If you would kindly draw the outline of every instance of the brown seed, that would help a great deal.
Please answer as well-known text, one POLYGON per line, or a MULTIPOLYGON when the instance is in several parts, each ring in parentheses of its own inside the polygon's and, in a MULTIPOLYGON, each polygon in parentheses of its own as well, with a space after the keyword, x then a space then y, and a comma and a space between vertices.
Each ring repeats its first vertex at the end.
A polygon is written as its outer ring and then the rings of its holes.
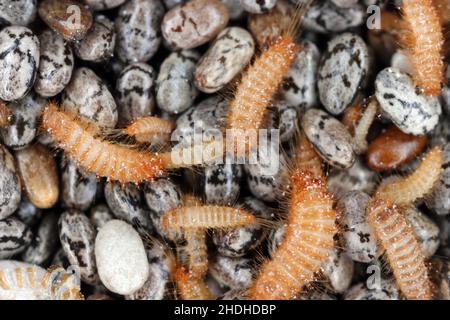
POLYGON ((92 15, 85 5, 75 0, 45 0, 40 3, 38 11, 41 18, 49 27, 60 34, 65 39, 69 41, 78 41, 83 39, 92 25, 93 21, 92 15))
POLYGON ((164 37, 172 47, 186 49, 195 48, 211 40, 227 25, 229 18, 229 14, 227 8, 218 0, 192 0, 184 4, 179 5, 168 11, 164 17, 162 24, 162 32, 164 37))
POLYGON ((9 108, 2 102, 0 100, 0 127, 6 126, 9 122, 10 116, 11 116, 11 112, 9 108))
POLYGON ((408 163, 420 154, 425 147, 428 140, 426 136, 417 136, 406 134, 399 129, 395 125, 391 125, 374 140, 369 147, 367 154, 367 162, 369 167, 373 170, 379 172, 389 171, 397 168, 400 166, 408 163))
POLYGON ((341 122, 348 130, 352 135, 354 134, 356 125, 357 125, 362 116, 362 108, 360 103, 357 103, 345 109, 345 110, 342 117, 341 122))
POLYGON ((19 173, 21 177, 24 190, 30 202, 39 208, 43 209, 52 207, 57 202, 59 195, 59 191, 57 167, 54 157, 48 149, 39 144, 34 144, 24 149, 16 151, 15 155, 19 173))
POLYGON ((264 46, 269 44, 277 39, 282 34, 283 30, 286 30, 289 26, 292 20, 290 13, 294 6, 285 0, 279 0, 273 9, 269 12, 262 14, 250 14, 248 20, 248 28, 260 46, 264 46))

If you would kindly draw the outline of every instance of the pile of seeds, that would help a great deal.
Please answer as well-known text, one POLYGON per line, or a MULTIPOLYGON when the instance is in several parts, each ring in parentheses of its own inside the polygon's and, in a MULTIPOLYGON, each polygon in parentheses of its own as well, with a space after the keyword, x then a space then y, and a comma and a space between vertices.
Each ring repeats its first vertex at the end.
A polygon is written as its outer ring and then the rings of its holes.
MULTIPOLYGON (((373 208, 374 199, 389 200, 380 196, 382 189, 411 176, 411 191, 425 186, 435 173, 421 162, 427 152, 443 152, 435 182, 406 205, 393 203, 394 209, 414 235, 425 262, 434 299, 450 299, 450 166, 450 88, 444 84, 440 96, 429 96, 417 86, 411 52, 398 46, 402 31, 401 0, 315 0, 307 8, 296 41, 300 49, 267 109, 263 128, 278 129, 280 140, 271 140, 268 153, 259 155, 260 163, 199 165, 169 171, 163 177, 137 184, 123 183, 95 175, 95 171, 83 167, 65 151, 71 145, 55 143, 51 131, 42 130, 41 119, 47 104, 52 101, 95 136, 111 143, 142 152, 156 152, 192 141, 196 133, 226 128, 229 106, 241 78, 255 59, 289 27, 297 4, 307 0, 67 0, 0 0, 0 298, 55 298, 29 282, 30 291, 18 291, 14 278, 7 276, 18 268, 35 268, 41 277, 47 272, 59 278, 63 269, 72 270, 81 283, 71 283, 88 299, 245 299, 264 262, 271 258, 284 241, 288 220, 289 187, 286 183, 296 151, 295 143, 303 134, 323 163, 326 181, 336 214, 335 248, 307 286, 299 287, 295 299, 403 299, 407 296, 399 280, 399 270, 413 278, 416 274, 392 260, 393 254, 367 218, 366 208, 373 208), (157 134, 159 119, 167 120, 174 139, 160 138, 158 144, 139 146, 139 136, 124 137, 121 130, 134 121, 152 115, 157 134), (248 224, 239 219, 244 213, 253 218, 248 224), (184 224, 180 212, 194 220, 184 224)), ((450 7, 440 0, 426 0, 436 6, 442 28, 450 27, 450 7)), ((260 88, 249 88, 248 100, 259 94, 260 88)), ((398 234, 389 241, 402 241, 398 234)), ((58 131, 68 130, 63 122, 58 131)), ((62 294, 56 298, 76 298, 62 294)), ((132 170, 125 165, 118 170, 132 170)), ((447 52, 443 46, 442 60, 447 52)))

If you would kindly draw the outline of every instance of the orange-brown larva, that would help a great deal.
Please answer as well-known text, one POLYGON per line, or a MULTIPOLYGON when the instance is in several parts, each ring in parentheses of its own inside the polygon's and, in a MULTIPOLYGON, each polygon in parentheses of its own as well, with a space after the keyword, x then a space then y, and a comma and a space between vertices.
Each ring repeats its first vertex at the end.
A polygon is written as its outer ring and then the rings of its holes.
POLYGON ((384 200, 376 199, 370 202, 367 208, 367 221, 374 231, 377 239, 381 246, 386 252, 387 259, 392 270, 398 287, 404 296, 408 299, 430 300, 432 297, 431 285, 425 261, 419 242, 418 242, 412 229, 403 215, 398 212, 395 206, 384 200))
POLYGON ((184 235, 186 242, 185 250, 187 254, 187 263, 189 272, 194 276, 202 278, 206 275, 208 268, 208 255, 206 243, 206 231, 202 229, 198 230, 185 230, 184 235))
POLYGON ((377 113, 378 105, 377 100, 373 98, 369 103, 366 108, 363 112, 362 115, 357 124, 354 128, 353 143, 353 147, 356 154, 362 154, 366 152, 368 147, 367 138, 368 133, 370 128, 376 117, 377 113))
POLYGON ((190 272, 183 267, 178 267, 175 273, 175 277, 174 277, 180 297, 184 300, 212 300, 213 298, 207 286, 204 282, 202 278, 191 274, 190 272))
POLYGON ((322 161, 320 157, 317 153, 312 145, 307 138, 305 134, 301 131, 294 153, 292 162, 295 169, 301 171, 308 171, 312 173, 315 178, 323 177, 324 173, 322 167, 322 161))
POLYGON ((170 231, 174 231, 192 229, 225 228, 236 227, 254 223, 256 220, 255 216, 243 209, 225 206, 211 205, 205 205, 203 206, 184 206, 169 211, 162 217, 161 224, 163 229, 170 231))
POLYGON ((10 120, 11 112, 10 110, 4 103, 0 102, 0 127, 2 127, 8 124, 10 120))
POLYGON ((143 143, 147 142, 152 143, 166 143, 170 140, 170 136, 172 132, 175 127, 175 123, 171 121, 151 116, 143 117, 136 120, 125 128, 124 128, 123 132, 128 135, 135 137, 136 141, 143 143))
POLYGON ((290 202, 285 237, 273 255, 271 259, 263 264, 253 284, 246 294, 249 299, 260 299, 264 300, 279 299, 292 299, 296 297, 305 285, 314 280, 334 248, 334 242, 336 213, 333 207, 332 197, 327 193, 324 178, 314 178, 309 171, 295 171, 292 176, 292 194, 290 202))
POLYGON ((69 156, 89 172, 93 172, 100 176, 123 183, 131 182, 138 183, 161 176, 168 165, 168 158, 155 154, 137 151, 106 141, 97 137, 95 133, 88 129, 73 117, 62 111, 58 111, 57 106, 51 103, 44 109, 42 123, 43 127, 69 156))
POLYGON ((403 178, 397 179, 383 183, 379 187, 375 194, 375 198, 382 199, 402 206, 411 204, 418 199, 422 198, 430 192, 435 184, 438 180, 442 171, 443 159, 443 155, 442 151, 439 147, 435 147, 426 154, 417 169, 409 175, 403 178))
POLYGON ((432 0, 406 0, 402 2, 402 12, 404 21, 406 22, 409 34, 400 38, 402 45, 409 50, 410 58, 413 68, 413 77, 417 86, 421 88, 426 95, 437 96, 440 94, 442 85, 444 68, 442 56, 442 49, 444 40, 440 18, 432 0))

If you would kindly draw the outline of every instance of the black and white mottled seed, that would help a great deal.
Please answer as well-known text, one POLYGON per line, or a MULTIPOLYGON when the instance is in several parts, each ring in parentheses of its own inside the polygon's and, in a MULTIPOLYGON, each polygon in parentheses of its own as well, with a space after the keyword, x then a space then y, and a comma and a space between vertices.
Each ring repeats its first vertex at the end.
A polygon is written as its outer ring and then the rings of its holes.
POLYGON ((15 161, 11 153, 4 146, 0 144, 0 221, 8 217, 14 213, 18 208, 20 204, 21 198, 21 182, 16 169, 15 165, 15 161))
POLYGON ((344 33, 335 37, 328 43, 328 47, 322 57, 318 73, 318 88, 320 100, 326 109, 332 114, 337 115, 343 112, 354 100, 358 93, 365 84, 370 65, 370 61, 368 48, 363 39, 358 35, 351 33, 344 33))
POLYGON ((0 77, 2 84, 0 87, 0 99, 6 101, 12 101, 21 99, 30 91, 34 84, 39 66, 40 56, 40 47, 38 37, 28 28, 20 26, 10 26, 0 30, 0 77))
POLYGON ((362 282, 354 285, 344 294, 344 299, 347 300, 400 300, 400 294, 395 283, 392 279, 387 280, 380 278, 379 285, 374 284, 374 287, 368 288, 366 282, 362 282))
POLYGON ((156 96, 159 109, 176 114, 181 113, 191 106, 198 94, 198 91, 194 84, 194 73, 199 56, 198 52, 193 50, 183 50, 171 53, 162 63, 159 72, 156 82, 156 96))
POLYGON ((95 229, 87 216, 82 212, 75 210, 70 210, 62 213, 58 221, 59 237, 64 252, 71 265, 79 266, 81 279, 85 282, 92 285, 98 283, 98 277, 94 249, 94 245, 96 234, 95 229))
POLYGON ((118 105, 119 115, 119 123, 125 125, 138 118, 148 116, 153 113, 155 101, 153 91, 155 83, 156 74, 153 67, 145 63, 135 63, 129 65, 123 69, 118 78, 116 84, 116 100, 118 105))
MULTIPOLYGON (((443 170, 440 176, 439 180, 434 187, 432 192, 425 200, 426 204, 439 215, 448 215, 450 212, 450 144, 446 143, 443 148, 444 163, 443 164, 443 170)), ((443 120, 448 122, 447 118, 443 120)))
POLYGON ((115 27, 114 23, 110 19, 103 15, 99 15, 95 17, 93 25, 91 29, 81 41, 74 43, 74 52, 82 60, 94 62, 101 62, 106 61, 113 57, 116 39, 115 27))
POLYGON ((334 292, 337 293, 342 293, 346 291, 349 287, 352 281, 354 266, 352 259, 343 251, 339 249, 335 249, 331 255, 329 256, 328 260, 323 267, 323 273, 328 279, 334 292))
POLYGON ((251 13, 258 14, 264 13, 270 11, 275 5, 277 1, 278 0, 241 0, 241 6, 247 11, 251 13))
POLYGON ((155 54, 159 47, 161 42, 161 36, 160 31, 161 21, 164 14, 164 8, 159 0, 131 0, 120 7, 115 23, 117 35, 116 46, 116 51, 120 59, 125 62, 144 62, 148 60, 155 54))
POLYGON ((52 97, 60 93, 70 81, 72 74, 74 63, 74 59, 71 47, 69 45, 59 34, 49 29, 47 29, 39 35, 40 47, 40 62, 34 89, 41 97, 52 97))
POLYGON ((0 129, 0 134, 3 142, 6 146, 16 150, 22 149, 29 145, 35 138, 38 132, 38 126, 39 118, 45 106, 46 101, 33 92, 31 92, 25 97, 19 101, 11 102, 8 106, 12 112, 9 125, 0 129))
POLYGON ((37 0, 0 0, 0 25, 18 25, 25 26, 31 23, 35 19, 37 11, 37 0))
POLYGON ((232 258, 220 255, 216 255, 213 260, 210 264, 209 271, 212 276, 223 286, 227 286, 231 289, 243 289, 247 288, 251 285, 253 276, 256 270, 253 264, 251 259, 239 257, 240 258, 232 258))
POLYGON ((114 219, 114 217, 111 211, 106 204, 98 204, 90 209, 90 213, 89 216, 94 227, 98 230, 109 221, 114 219))
POLYGON ((62 163, 61 187, 62 189, 62 198, 64 207, 81 210, 86 210, 91 206, 95 199, 97 190, 97 176, 93 173, 86 173, 83 169, 78 167, 74 161, 64 156, 62 163))
POLYGON ((312 108, 306 111, 301 120, 302 127, 308 139, 313 145, 320 156, 328 163, 332 166, 344 169, 350 168, 353 164, 356 158, 352 144, 352 137, 344 125, 335 118, 321 110, 312 108))
POLYGON ((118 113, 116 103, 112 95, 103 81, 90 69, 82 67, 75 70, 70 82, 63 92, 62 99, 62 107, 73 114, 77 114, 89 121, 96 123, 99 127, 106 128, 114 128, 118 120, 118 113))
POLYGON ((0 221, 0 259, 7 259, 25 250, 27 246, 31 243, 33 235, 28 226, 16 218, 11 217, 0 221))
POLYGON ((33 205, 24 195, 21 200, 18 208, 14 215, 16 217, 21 221, 31 227, 38 223, 41 219, 42 215, 42 210, 33 205))
POLYGON ((432 131, 438 123, 441 112, 441 106, 437 97, 428 97, 419 93, 416 89, 410 76, 396 69, 391 68, 387 68, 379 72, 375 81, 375 95, 385 116, 392 120, 399 129, 408 134, 419 135, 423 135, 432 131))
POLYGON ((111 9, 119 6, 123 4, 127 0, 84 0, 85 3, 93 10, 97 11, 111 9))

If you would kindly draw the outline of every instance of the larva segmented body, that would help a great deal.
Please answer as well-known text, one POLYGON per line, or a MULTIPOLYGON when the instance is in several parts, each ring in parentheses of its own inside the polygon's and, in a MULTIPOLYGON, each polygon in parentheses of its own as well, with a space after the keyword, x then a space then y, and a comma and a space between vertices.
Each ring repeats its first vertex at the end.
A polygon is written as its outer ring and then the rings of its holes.
POLYGON ((418 199, 422 198, 431 191, 434 185, 438 180, 442 171, 443 157, 442 151, 439 147, 435 147, 427 153, 420 164, 414 172, 404 178, 381 184, 375 194, 375 198, 382 199, 396 204, 401 206, 411 204, 418 199))
POLYGON ((39 266, 12 260, 4 260, 0 262, 0 300, 79 300, 84 298, 81 294, 79 285, 75 283, 74 276, 62 268, 54 268, 47 271, 39 266))
POLYGON ((410 34, 400 39, 405 47, 410 50, 410 59, 414 68, 413 77, 416 83, 423 91, 427 95, 436 96, 440 95, 443 78, 444 67, 442 57, 442 48, 444 41, 440 19, 432 0, 406 0, 402 2, 402 10, 404 21, 406 21, 410 34))
POLYGON ((367 206, 367 220, 375 232, 375 236, 380 243, 382 248, 386 250, 386 254, 398 286, 400 290, 407 299, 413 299, 428 300, 432 298, 431 287, 431 283, 429 279, 424 257, 419 243, 416 238, 412 229, 406 220, 404 216, 400 214, 394 206, 383 200, 375 199, 367 206))
POLYGON ((300 135, 295 151, 293 159, 294 166, 296 170, 303 171, 308 171, 312 173, 314 177, 320 177, 324 175, 322 168, 322 161, 304 133, 302 132, 300 135))
POLYGON ((0 104, 0 127, 2 127, 8 124, 11 114, 11 112, 9 108, 4 104, 1 101, 0 104))
POLYGON ((205 230, 191 230, 184 232, 184 234, 187 243, 185 247, 185 250, 188 256, 187 259, 188 269, 191 274, 192 275, 200 278, 204 277, 208 269, 208 255, 206 243, 206 235, 205 230))
POLYGON ((178 267, 175 273, 175 280, 180 296, 183 300, 212 300, 213 298, 208 288, 201 277, 197 277, 190 274, 191 273, 182 267, 178 267))
POLYGON ((294 61, 299 48, 290 36, 282 36, 265 50, 262 53, 254 62, 244 74, 238 87, 234 98, 231 102, 229 108, 230 110, 227 121, 227 128, 231 130, 232 137, 240 141, 247 141, 246 132, 260 129, 264 119, 265 114, 274 94, 281 84, 291 65, 294 61))
POLYGON ((125 128, 123 131, 127 135, 135 137, 137 141, 143 143, 147 142, 159 144, 166 143, 170 140, 170 136, 172 132, 176 125, 171 121, 151 116, 147 117, 143 117, 136 120, 125 128))
POLYGON ((45 109, 43 115, 42 125, 45 130, 49 132, 53 139, 58 142, 63 150, 81 166, 90 172, 93 172, 100 176, 123 183, 131 182, 138 183, 148 180, 151 180, 162 175, 164 169, 168 166, 165 162, 168 158, 164 158, 157 154, 145 153, 108 142, 96 137, 95 134, 86 129, 76 120, 68 114, 58 110, 54 104, 49 104, 45 109))
POLYGON ((315 179, 310 172, 296 171, 292 177, 292 195, 284 239, 272 256, 272 259, 263 264, 258 275, 248 293, 249 299, 293 299, 301 291, 302 287, 315 279, 316 273, 320 271, 322 266, 326 262, 334 247, 334 242, 333 238, 337 230, 335 225, 336 213, 333 209, 333 202, 331 197, 326 191, 326 185, 323 178, 315 179))
POLYGON ((197 229, 220 228, 238 227, 244 225, 255 223, 255 216, 243 209, 224 206, 210 205, 206 205, 204 206, 185 206, 174 209, 166 213, 162 218, 162 227, 168 231, 172 230, 174 231, 182 229, 197 229))
POLYGON ((378 103, 375 99, 371 99, 367 107, 362 114, 361 118, 358 123, 354 128, 353 143, 354 151, 358 154, 362 154, 366 152, 368 147, 367 139, 367 135, 372 124, 377 114, 378 103))

